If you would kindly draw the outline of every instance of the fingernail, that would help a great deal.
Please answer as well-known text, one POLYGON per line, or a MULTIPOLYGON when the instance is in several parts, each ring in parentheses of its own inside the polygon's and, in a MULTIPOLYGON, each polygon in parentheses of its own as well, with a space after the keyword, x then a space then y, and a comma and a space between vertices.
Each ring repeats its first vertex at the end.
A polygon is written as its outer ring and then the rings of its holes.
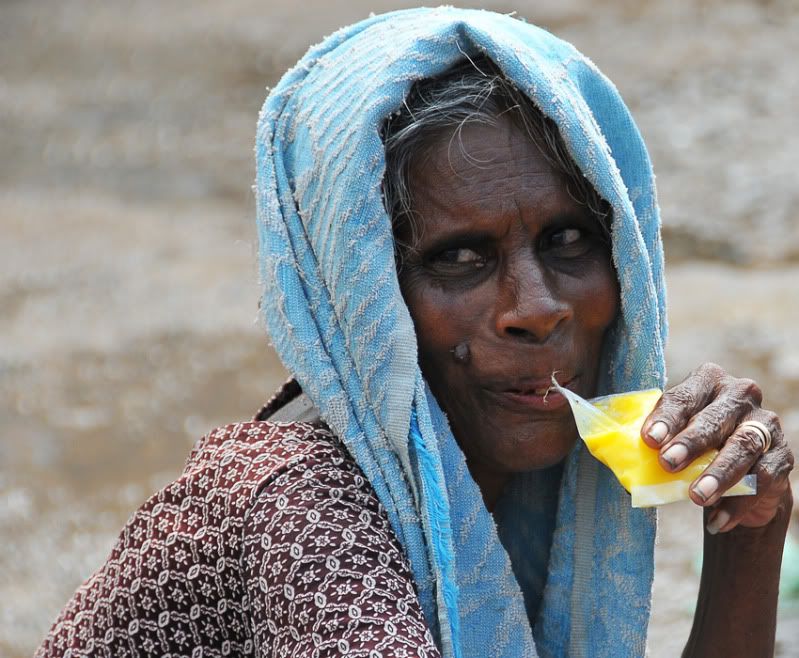
POLYGON ((719 483, 715 476, 708 475, 701 478, 692 490, 704 501, 706 501, 718 490, 719 483))
POLYGON ((688 450, 684 444, 675 444, 669 448, 663 453, 662 457, 672 468, 676 468, 685 460, 688 455, 688 450))
POLYGON ((668 435, 668 427, 666 423, 662 421, 657 421, 653 423, 648 432, 648 436, 654 441, 658 443, 662 443, 668 435))
POLYGON ((723 527, 730 521, 730 514, 724 510, 720 510, 712 520, 707 525, 707 530, 709 534, 716 535, 720 530, 723 527))

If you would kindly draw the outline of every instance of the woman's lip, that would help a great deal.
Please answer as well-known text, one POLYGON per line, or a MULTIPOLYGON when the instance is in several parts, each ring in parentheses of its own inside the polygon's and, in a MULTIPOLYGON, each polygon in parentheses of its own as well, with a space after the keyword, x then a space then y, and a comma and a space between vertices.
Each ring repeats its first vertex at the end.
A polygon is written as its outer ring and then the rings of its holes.
POLYGON ((568 403, 566 399, 560 392, 553 390, 544 395, 532 393, 520 393, 504 392, 500 395, 510 402, 531 409, 543 411, 553 411, 561 408, 568 403))
MULTIPOLYGON (((509 402, 515 406, 519 406, 534 410, 547 411, 553 411, 561 409, 569 403, 562 393, 548 386, 525 386, 523 391, 515 388, 499 391, 500 398, 509 402)), ((562 387, 571 389, 575 383, 577 378, 575 377, 560 384, 562 387)))

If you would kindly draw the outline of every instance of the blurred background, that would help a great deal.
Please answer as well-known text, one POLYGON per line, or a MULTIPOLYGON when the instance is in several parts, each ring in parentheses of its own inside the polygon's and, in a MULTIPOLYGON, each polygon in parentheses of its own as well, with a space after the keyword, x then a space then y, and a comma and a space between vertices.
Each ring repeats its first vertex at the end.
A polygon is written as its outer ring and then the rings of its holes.
MULTIPOLYGON (((0 657, 29 656, 72 591, 103 561, 127 516, 155 490, 178 475, 193 441, 214 426, 251 416, 285 375, 257 321, 252 151, 256 118, 266 90, 313 43, 340 26, 378 12, 414 4, 379 0, 342 2, 266 0, 255 1, 3 0, 0 4, 0 370, 0 657)), ((615 82, 633 111, 650 149, 658 177, 667 258, 671 324, 670 381, 674 384, 702 361, 711 360, 763 384, 767 406, 778 411, 795 450, 799 447, 799 142, 795 128, 799 89, 794 60, 799 44, 799 7, 794 0, 604 0, 524 0, 500 2, 461 3, 518 14, 576 44, 615 82)), ((687 636, 698 583, 695 564, 701 546, 701 513, 686 503, 662 509, 651 648, 653 657, 677 656, 687 636)), ((778 656, 799 656, 799 608, 786 589, 780 613, 778 656)))

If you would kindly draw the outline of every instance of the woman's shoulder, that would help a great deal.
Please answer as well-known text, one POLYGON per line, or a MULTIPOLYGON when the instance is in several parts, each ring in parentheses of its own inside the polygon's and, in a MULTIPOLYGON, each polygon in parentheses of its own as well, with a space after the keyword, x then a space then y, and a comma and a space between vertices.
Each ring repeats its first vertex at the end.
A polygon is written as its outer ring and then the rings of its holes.
MULTIPOLYGON (((318 416, 309 420, 293 420, 291 414, 283 413, 288 405, 298 402, 301 391, 296 381, 291 380, 282 386, 251 420, 233 423, 213 429, 196 443, 187 460, 181 479, 202 481, 200 488, 205 489, 210 478, 218 488, 251 496, 279 474, 294 470, 301 463, 322 463, 337 467, 342 466, 347 470, 357 466, 342 442, 318 416)), ((310 414, 301 414, 304 419, 310 414)))
POLYGON ((196 443, 181 475, 151 496, 128 520, 105 563, 81 586, 56 621, 36 657, 62 655, 68 649, 90 652, 101 647, 112 655, 121 655, 127 633, 133 628, 144 653, 185 653, 185 642, 218 648, 226 637, 232 653, 249 654, 253 647, 241 570, 242 550, 255 512, 280 508, 283 498, 275 494, 310 474, 342 472, 352 478, 360 471, 342 444, 323 422, 274 422, 256 419, 216 428, 196 443), (112 601, 116 607, 113 619, 101 613, 112 601), (205 620, 200 633, 193 621, 201 614, 205 620), (167 627, 169 634, 158 633, 167 627))
POLYGON ((212 476, 217 487, 240 489, 247 486, 255 486, 262 480, 299 462, 309 459, 334 461, 351 460, 346 448, 323 422, 312 422, 251 420, 233 423, 214 429, 197 442, 188 457, 181 479, 188 480, 212 476))

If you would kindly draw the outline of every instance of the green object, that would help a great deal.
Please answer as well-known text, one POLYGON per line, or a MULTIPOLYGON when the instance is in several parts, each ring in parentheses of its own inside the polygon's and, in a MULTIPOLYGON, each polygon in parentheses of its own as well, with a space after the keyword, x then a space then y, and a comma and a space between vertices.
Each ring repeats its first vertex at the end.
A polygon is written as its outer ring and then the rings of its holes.
POLYGON ((780 602, 783 603, 790 601, 792 605, 799 603, 799 542, 789 533, 784 547, 779 592, 780 602))

